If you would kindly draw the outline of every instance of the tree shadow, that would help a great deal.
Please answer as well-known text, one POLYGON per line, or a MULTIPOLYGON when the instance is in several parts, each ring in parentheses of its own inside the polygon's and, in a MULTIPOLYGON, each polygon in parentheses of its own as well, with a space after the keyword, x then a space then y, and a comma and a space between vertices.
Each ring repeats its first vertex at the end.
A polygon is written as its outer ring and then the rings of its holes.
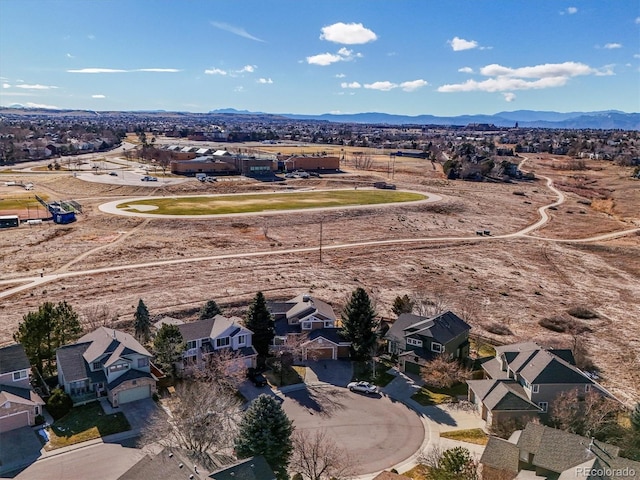
POLYGON ((307 410, 312 414, 319 414, 326 417, 330 416, 336 411, 346 408, 344 401, 347 393, 333 388, 322 386, 306 386, 305 388, 285 393, 286 397, 294 401, 307 410))

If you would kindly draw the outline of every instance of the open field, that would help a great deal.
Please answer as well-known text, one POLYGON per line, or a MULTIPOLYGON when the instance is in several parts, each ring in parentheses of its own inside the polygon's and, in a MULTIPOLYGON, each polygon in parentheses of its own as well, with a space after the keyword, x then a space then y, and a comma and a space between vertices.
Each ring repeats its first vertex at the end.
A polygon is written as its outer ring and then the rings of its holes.
POLYGON ((122 210, 148 212, 154 215, 214 215, 309 209, 314 208, 333 208, 419 201, 428 198, 424 195, 418 193, 383 190, 326 190, 320 191, 292 192, 288 193, 242 194, 219 196, 208 196, 157 198, 146 200, 137 199, 118 204, 117 208, 122 210))
MULTIPOLYGON (((16 179, 34 182, 36 194, 46 194, 53 199, 73 199, 81 202, 84 212, 76 223, 3 230, 0 235, 0 279, 20 283, 41 274, 74 274, 38 285, 0 300, 0 343, 8 343, 22 316, 45 300, 66 300, 84 314, 102 304, 126 326, 131 323, 138 299, 143 298, 152 314, 168 313, 189 319, 206 300, 213 298, 231 313, 244 315, 244 306, 259 289, 270 299, 284 299, 308 290, 340 310, 351 290, 362 285, 376 297, 378 314, 390 317, 394 296, 420 292, 468 318, 475 332, 502 342, 534 340, 546 345, 571 346, 571 335, 550 331, 537 323, 545 317, 566 316, 573 306, 583 306, 597 312, 597 318, 579 321, 591 330, 583 335, 605 386, 627 403, 640 398, 640 341, 636 334, 640 321, 640 235, 633 234, 617 239, 583 243, 563 242, 640 227, 640 182, 628 180, 627 170, 604 162, 587 162, 594 168, 578 172, 551 167, 559 160, 531 155, 524 168, 552 178, 567 197, 565 203, 550 211, 550 222, 528 236, 495 238, 519 231, 540 219, 537 209, 558 199, 542 180, 507 184, 449 181, 428 161, 408 159, 396 163, 394 177, 391 181, 381 160, 378 172, 355 170, 347 164, 347 174, 315 179, 288 179, 287 186, 300 190, 351 189, 388 179, 404 190, 437 194, 443 199, 436 203, 403 203, 357 209, 341 208, 325 212, 301 211, 277 214, 199 219, 138 218, 103 214, 97 207, 103 203, 131 197, 271 192, 281 187, 250 181, 203 183, 195 181, 155 188, 85 182, 66 174, 12 174, 16 179), (506 327, 507 335, 495 335, 489 331, 494 323, 506 327), (119 266, 130 268, 84 274, 86 270, 119 266), (185 262, 130 267, 165 260, 185 262), (492 237, 476 236, 475 230, 491 230, 492 237), (318 250, 322 222, 322 263, 318 250), (359 242, 396 241, 361 246, 359 242)), ((0 282, 0 294, 9 290, 0 282)))

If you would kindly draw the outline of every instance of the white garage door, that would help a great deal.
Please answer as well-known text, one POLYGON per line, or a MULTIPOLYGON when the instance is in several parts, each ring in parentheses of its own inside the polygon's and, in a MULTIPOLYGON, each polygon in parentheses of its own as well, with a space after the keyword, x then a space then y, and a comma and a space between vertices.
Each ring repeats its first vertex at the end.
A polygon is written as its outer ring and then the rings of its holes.
POLYGON ((29 424, 28 412, 24 411, 5 417, 0 418, 0 433, 5 432, 26 426, 30 425, 29 424))
POLYGON ((149 385, 144 385, 142 386, 126 390, 118 393, 118 404, 123 404, 150 397, 150 390, 149 385))

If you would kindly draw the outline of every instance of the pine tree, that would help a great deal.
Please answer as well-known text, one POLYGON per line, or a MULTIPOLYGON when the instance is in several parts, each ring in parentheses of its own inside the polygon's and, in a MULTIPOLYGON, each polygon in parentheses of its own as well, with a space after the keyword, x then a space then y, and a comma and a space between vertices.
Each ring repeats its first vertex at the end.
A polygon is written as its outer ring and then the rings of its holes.
POLYGON ((253 332, 252 341, 253 345, 259 356, 263 359, 267 357, 269 352, 269 348, 275 335, 274 322, 272 317, 266 306, 266 301, 262 292, 258 292, 254 298, 247 314, 245 321, 245 326, 253 332))
POLYGON ((154 348, 155 358, 160 367, 168 372, 173 371, 176 362, 180 361, 183 353, 186 347, 183 337, 178 327, 174 325, 163 324, 157 334, 154 340, 154 348))
POLYGON ((409 298, 409 297, 406 293, 403 297, 397 296, 394 301, 392 309, 393 313, 397 316, 399 316, 403 313, 411 313, 413 309, 415 302, 409 298))
POLYGON ((636 404, 634 409, 631 414, 631 422, 632 426, 636 431, 636 432, 640 433, 640 402, 636 404))
POLYGON ((134 316, 134 325, 136 338, 142 343, 144 343, 148 341, 150 334, 150 317, 148 309, 144 303, 142 299, 140 299, 134 316))
POLYGON ((235 441, 235 449, 237 457, 244 458, 260 455, 264 457, 276 474, 277 478, 283 480, 288 479, 287 469, 293 450, 293 445, 291 437, 293 430, 293 423, 286 415, 279 402, 273 397, 262 393, 250 405, 240 423, 239 433, 235 441))
POLYGON ((351 351, 352 357, 356 360, 370 360, 372 350, 376 343, 376 336, 375 331, 377 327, 376 314, 369 297, 364 288, 358 287, 352 294, 349 301, 342 314, 343 335, 346 340, 351 342, 351 351))
POLYGON ((208 300, 205 304, 200 311, 199 316, 199 320, 209 319, 214 317, 222 313, 222 311, 214 300, 208 300))

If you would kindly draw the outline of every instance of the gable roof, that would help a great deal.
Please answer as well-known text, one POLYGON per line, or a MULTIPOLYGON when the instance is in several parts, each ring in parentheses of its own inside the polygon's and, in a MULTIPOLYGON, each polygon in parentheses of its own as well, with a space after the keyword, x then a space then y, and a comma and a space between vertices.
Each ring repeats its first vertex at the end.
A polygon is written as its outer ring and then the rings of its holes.
POLYGON ((24 348, 21 344, 15 344, 0 348, 0 375, 8 373, 32 368, 26 354, 24 348))
POLYGON ((286 313, 287 318, 301 318, 306 316, 315 312, 320 316, 328 320, 336 321, 336 316, 332 307, 327 303, 308 294, 301 294, 285 303, 294 304, 286 313))
POLYGON ((513 473, 517 473, 519 469, 519 457, 520 451, 517 445, 501 438, 493 436, 490 436, 480 459, 480 463, 485 466, 491 467, 495 469, 502 470, 513 473))
POLYGON ((208 477, 217 480, 275 480, 276 476, 275 474, 263 456, 258 456, 246 459, 224 468, 212 472, 208 477))
MULTIPOLYGON (((37 393, 31 389, 27 388, 13 387, 4 385, 0 385, 0 406, 4 405, 7 402, 18 404, 31 405, 45 405, 45 403, 37 393)), ((0 412, 1 417, 2 412, 0 412)))
POLYGON ((151 355, 134 337, 127 333, 109 328, 105 327, 99 327, 99 328, 81 337, 76 344, 89 343, 89 346, 83 354, 83 358, 90 364, 106 354, 110 354, 109 359, 104 362, 107 365, 112 363, 121 357, 135 353, 145 356, 151 357, 151 355))
POLYGON ((66 383, 77 381, 89 378, 89 373, 86 361, 84 359, 84 354, 91 344, 87 342, 88 343, 80 343, 64 346, 57 349, 56 352, 58 367, 62 372, 66 383))
POLYGON ((409 336, 415 335, 432 338, 439 343, 446 344, 466 331, 472 329, 467 323, 451 311, 449 311, 430 317, 425 317, 407 313, 402 313, 390 328, 387 337, 402 338, 409 336))
POLYGON ((156 455, 148 454, 142 458, 128 470, 117 479, 120 480, 159 479, 168 480, 188 480, 192 474, 194 478, 204 478, 197 474, 203 472, 196 472, 196 468, 186 454, 177 449, 169 449, 165 448, 156 455))
POLYGON ((243 331, 253 333, 240 324, 241 320, 239 317, 226 317, 222 315, 217 315, 212 318, 181 324, 177 326, 181 333, 185 342, 207 338, 215 338, 231 327, 236 327, 229 335, 234 336, 243 331))
POLYGON ((482 402, 490 411, 523 411, 540 412, 540 407, 531 402, 524 391, 523 387, 517 382, 513 380, 503 379, 489 379, 487 380, 468 380, 467 383, 469 387, 482 402))
POLYGON ((410 480, 410 477, 387 471, 383 471, 373 478, 373 480, 410 480))

